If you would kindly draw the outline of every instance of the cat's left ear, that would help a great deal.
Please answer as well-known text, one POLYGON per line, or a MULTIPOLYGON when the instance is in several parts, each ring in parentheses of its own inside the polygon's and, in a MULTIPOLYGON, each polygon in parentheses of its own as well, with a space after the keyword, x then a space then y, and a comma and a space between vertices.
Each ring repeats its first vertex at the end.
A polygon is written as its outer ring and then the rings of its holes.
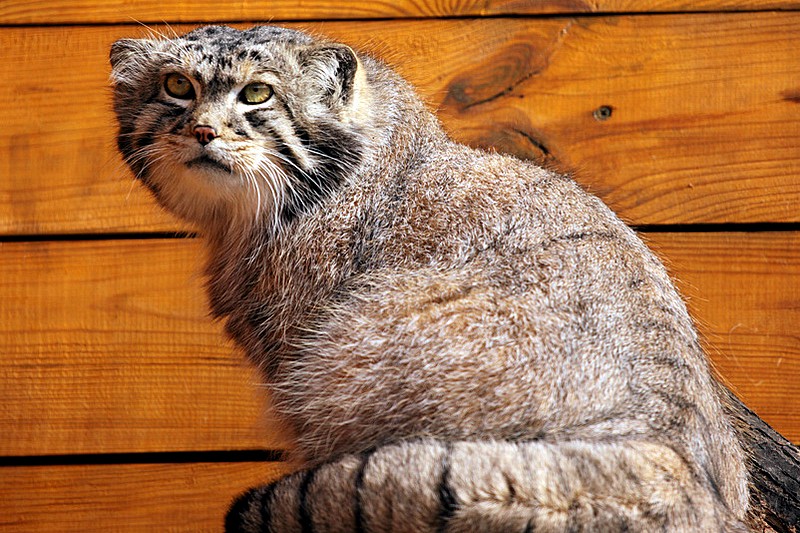
POLYGON ((306 51, 303 57, 303 68, 319 86, 329 104, 339 104, 347 106, 352 101, 355 88, 356 78, 360 65, 356 54, 348 45, 334 43, 314 47, 306 51))

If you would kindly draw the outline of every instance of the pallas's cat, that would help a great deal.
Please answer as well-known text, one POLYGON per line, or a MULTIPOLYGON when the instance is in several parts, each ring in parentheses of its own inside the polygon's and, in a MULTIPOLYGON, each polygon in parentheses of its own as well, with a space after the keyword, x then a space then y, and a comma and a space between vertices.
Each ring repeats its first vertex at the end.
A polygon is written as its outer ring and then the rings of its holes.
POLYGON ((277 410, 296 434, 296 454, 308 468, 242 498, 228 518, 228 529, 275 531, 457 531, 621 530, 740 531, 748 497, 742 450, 722 409, 719 391, 687 311, 660 262, 601 201, 580 189, 571 179, 508 156, 475 150, 451 141, 408 84, 380 61, 342 45, 289 29, 259 26, 245 31, 211 25, 173 39, 122 39, 111 50, 120 151, 135 174, 165 208, 193 224, 208 245, 207 275, 211 309, 263 375, 277 410))

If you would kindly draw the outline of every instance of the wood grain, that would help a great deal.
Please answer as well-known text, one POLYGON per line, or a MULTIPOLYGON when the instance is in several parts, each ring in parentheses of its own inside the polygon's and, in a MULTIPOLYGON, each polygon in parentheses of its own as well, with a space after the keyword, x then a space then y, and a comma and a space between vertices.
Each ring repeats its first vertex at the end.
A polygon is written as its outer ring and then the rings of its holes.
POLYGON ((796 91, 800 62, 793 60, 774 62, 777 57, 790 58, 785 36, 800 34, 800 19, 793 16, 658 16, 566 20, 557 30, 526 26, 503 33, 502 44, 481 49, 481 58, 451 74, 439 113, 458 139, 474 145, 491 147, 535 159, 540 155, 568 171, 628 220, 638 224, 725 222, 797 221, 800 216, 800 136, 796 91), (611 114, 604 121, 601 109, 611 114))
POLYGON ((800 234, 795 232, 778 233, 756 232, 752 233, 670 233, 646 235, 646 239, 663 258, 673 274, 706 341, 707 348, 718 372, 734 392, 761 417, 794 443, 800 442, 800 286, 800 234))
POLYGON ((442 17, 501 15, 523 15, 616 12, 740 11, 800 8, 800 2, 789 0, 520 0, 383 0, 379 1, 353 0, 283 0, 259 1, 215 0, 159 2, 155 0, 138 0, 132 3, 121 0, 5 0, 0 6, 0 24, 102 23, 139 21, 148 23, 259 20, 282 21, 289 20, 442 17))
MULTIPOLYGON (((800 33, 800 13, 752 13, 735 15, 687 15, 553 19, 506 19, 346 22, 303 25, 378 53, 416 84, 456 138, 474 145, 493 147, 576 171, 577 178, 603 197, 628 220, 638 223, 800 222, 800 116, 800 66, 793 46, 800 33), (604 105, 613 112, 608 120, 597 120, 593 113, 604 105)), ((0 86, 0 204, 0 233, 19 234, 149 231, 186 229, 159 211, 127 173, 114 150, 114 129, 108 85, 107 53, 111 42, 118 37, 144 34, 144 30, 128 27, 0 27, 0 74, 7 82, 0 86)))
POLYGON ((257 377, 245 365, 241 356, 224 339, 220 325, 208 320, 199 276, 201 253, 197 242, 177 239, 158 241, 118 241, 0 244, 0 455, 17 455, 270 448, 280 448, 288 441, 274 423, 259 418, 264 399, 257 393, 257 377))
POLYGON ((48 532, 125 531, 220 532, 227 507, 234 498, 249 487, 271 481, 288 471, 285 463, 197 463, 181 464, 86 465, 34 467, 0 467, 0 531, 48 532))
MULTIPOLYGON (((9 243, 0 245, 0 404, 0 455, 21 455, 266 448, 281 448, 288 440, 273 420, 259 421, 260 401, 254 377, 222 337, 219 327, 204 317, 199 276, 201 249, 196 241, 188 239, 81 242, 9 243)), ((720 372, 751 408, 791 440, 800 443, 800 341, 796 329, 800 307, 800 233, 683 234, 649 234, 649 238, 669 261, 710 341, 712 356, 720 372)))

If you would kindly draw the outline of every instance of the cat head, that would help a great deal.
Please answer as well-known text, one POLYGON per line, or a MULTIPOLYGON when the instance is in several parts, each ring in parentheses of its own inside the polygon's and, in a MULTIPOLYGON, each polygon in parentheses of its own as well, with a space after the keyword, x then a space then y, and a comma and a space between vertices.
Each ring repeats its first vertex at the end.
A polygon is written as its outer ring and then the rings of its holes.
POLYGON ((215 225, 265 219, 276 227, 290 222, 338 187, 362 160, 367 144, 365 125, 368 121, 369 93, 362 63, 352 49, 344 45, 321 41, 301 32, 277 27, 255 27, 244 31, 210 25, 173 39, 123 39, 113 43, 110 54, 115 108, 119 124, 118 148, 135 174, 167 209, 197 225, 201 231, 215 229, 215 225))

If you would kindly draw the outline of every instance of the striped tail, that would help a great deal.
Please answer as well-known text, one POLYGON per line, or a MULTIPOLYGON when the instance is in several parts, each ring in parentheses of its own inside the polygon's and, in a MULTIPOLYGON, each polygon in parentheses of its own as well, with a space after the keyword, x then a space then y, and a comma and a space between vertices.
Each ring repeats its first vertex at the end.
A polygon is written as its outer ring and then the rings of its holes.
POLYGON ((573 441, 562 443, 461 442, 415 441, 382 447, 361 455, 350 455, 313 469, 295 473, 274 483, 251 490, 235 501, 225 521, 226 532, 316 533, 449 532, 618 531, 748 531, 744 524, 729 511, 712 487, 705 486, 678 455, 668 447, 641 441, 602 443, 573 441))

